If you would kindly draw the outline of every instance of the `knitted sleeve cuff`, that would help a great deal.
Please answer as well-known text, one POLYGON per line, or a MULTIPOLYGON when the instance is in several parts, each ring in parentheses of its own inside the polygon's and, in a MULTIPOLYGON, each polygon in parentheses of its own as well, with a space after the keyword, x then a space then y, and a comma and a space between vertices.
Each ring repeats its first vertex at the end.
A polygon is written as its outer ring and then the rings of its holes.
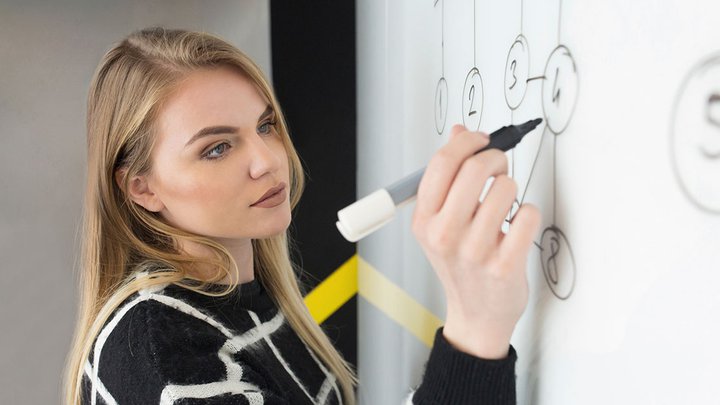
POLYGON ((422 383, 418 388, 413 397, 413 404, 455 404, 459 405, 469 404, 507 405, 516 403, 515 382, 515 363, 517 359, 517 354, 514 348, 510 346, 508 355, 505 359, 491 360, 479 358, 456 349, 444 338, 442 326, 436 333, 434 343, 426 368, 422 383))

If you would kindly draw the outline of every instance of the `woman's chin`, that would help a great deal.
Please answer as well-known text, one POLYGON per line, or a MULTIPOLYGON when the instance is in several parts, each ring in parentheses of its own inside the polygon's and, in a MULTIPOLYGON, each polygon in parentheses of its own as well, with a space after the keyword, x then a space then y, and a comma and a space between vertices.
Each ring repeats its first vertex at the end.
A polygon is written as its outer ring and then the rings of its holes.
POLYGON ((278 226, 269 227, 258 233, 253 239, 262 239, 269 238, 277 236, 284 234, 287 230, 290 224, 290 219, 282 223, 277 225, 278 226))
POLYGON ((253 237, 252 239, 267 239, 283 235, 286 232, 287 228, 273 232, 269 232, 260 234, 253 237))

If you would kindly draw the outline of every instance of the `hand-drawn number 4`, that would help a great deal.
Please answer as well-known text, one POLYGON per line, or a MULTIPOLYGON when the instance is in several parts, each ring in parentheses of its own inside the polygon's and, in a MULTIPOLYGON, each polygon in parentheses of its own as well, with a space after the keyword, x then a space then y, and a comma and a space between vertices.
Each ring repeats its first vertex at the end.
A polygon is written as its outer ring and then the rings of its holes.
POLYGON ((558 79, 559 73, 559 67, 556 68, 556 73, 554 82, 553 87, 553 93, 552 101, 557 104, 559 104, 560 90, 557 86, 558 79))

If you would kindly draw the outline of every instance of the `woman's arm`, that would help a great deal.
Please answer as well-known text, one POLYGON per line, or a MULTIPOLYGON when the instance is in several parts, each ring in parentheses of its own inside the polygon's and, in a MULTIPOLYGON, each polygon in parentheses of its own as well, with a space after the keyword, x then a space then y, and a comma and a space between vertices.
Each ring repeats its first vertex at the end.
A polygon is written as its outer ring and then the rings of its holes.
MULTIPOLYGON (((468 131, 458 124, 452 128, 450 141, 433 156, 420 184, 413 219, 413 231, 442 284, 447 298, 447 317, 445 326, 438 331, 424 380, 414 398, 432 387, 442 389, 440 382, 446 376, 472 375, 462 383, 473 385, 473 395, 495 395, 499 400, 491 403, 515 403, 514 371, 515 353, 509 343, 515 326, 527 304, 528 296, 526 271, 527 256, 540 224, 540 214, 534 206, 523 204, 512 220, 508 234, 503 234, 501 228, 516 198, 517 186, 507 175, 507 158, 501 150, 489 150, 476 155, 474 151, 479 150, 490 141, 486 134, 468 131), (489 177, 494 177, 494 181, 482 203, 478 201, 489 177), (506 391, 512 388, 512 396, 506 391), (511 388, 508 380, 512 376, 511 388)), ((475 403, 479 398, 467 398, 468 402, 449 401, 445 403, 475 403)))
POLYGON ((445 404, 471 404, 504 405, 516 403, 515 382, 515 363, 517 358, 514 348, 509 345, 507 357, 500 359, 482 359, 461 351, 451 345, 443 336, 443 328, 439 328, 436 334, 434 344, 426 368, 422 383, 407 399, 406 405, 445 404))

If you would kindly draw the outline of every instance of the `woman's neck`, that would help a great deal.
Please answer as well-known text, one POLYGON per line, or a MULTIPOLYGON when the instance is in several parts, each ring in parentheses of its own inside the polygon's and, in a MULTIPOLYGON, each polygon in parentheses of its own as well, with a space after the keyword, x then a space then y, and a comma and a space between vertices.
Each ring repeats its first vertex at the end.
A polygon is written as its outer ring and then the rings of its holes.
MULTIPOLYGON (((226 248, 234 259, 238 267, 238 272, 237 277, 232 274, 215 283, 222 284, 243 284, 251 281, 255 279, 254 268, 254 261, 252 244, 251 239, 233 239, 213 238, 213 240, 226 248)), ((183 244, 182 249, 190 255, 198 257, 213 257, 211 251, 206 246, 194 243, 190 244, 183 244)), ((209 267, 200 267, 193 276, 202 279, 207 280, 215 274, 215 270, 209 267)))

